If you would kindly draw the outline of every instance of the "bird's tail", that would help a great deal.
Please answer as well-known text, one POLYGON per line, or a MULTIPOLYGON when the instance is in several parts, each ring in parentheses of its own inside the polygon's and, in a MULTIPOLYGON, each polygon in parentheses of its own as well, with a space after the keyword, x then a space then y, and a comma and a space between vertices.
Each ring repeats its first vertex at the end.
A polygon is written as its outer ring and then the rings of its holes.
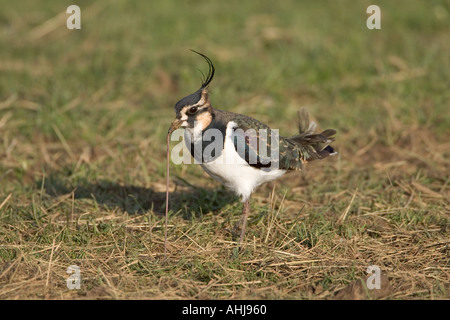
POLYGON ((314 133, 316 126, 315 122, 309 120, 309 115, 305 108, 303 108, 298 112, 299 120, 299 134, 288 138, 292 142, 300 146, 304 152, 305 161, 309 162, 318 159, 322 159, 337 153, 330 144, 334 141, 334 135, 336 134, 336 130, 332 129, 328 129, 318 134, 314 133))

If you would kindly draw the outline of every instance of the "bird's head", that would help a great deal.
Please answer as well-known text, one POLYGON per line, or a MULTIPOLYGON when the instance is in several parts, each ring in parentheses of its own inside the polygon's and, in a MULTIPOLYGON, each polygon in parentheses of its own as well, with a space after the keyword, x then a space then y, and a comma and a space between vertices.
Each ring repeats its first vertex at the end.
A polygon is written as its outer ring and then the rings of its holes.
POLYGON ((181 127, 186 128, 194 128, 195 124, 200 125, 202 130, 206 128, 212 122, 211 105, 209 100, 208 87, 209 83, 211 82, 214 76, 215 69, 211 60, 205 55, 193 50, 192 51, 202 56, 207 62, 209 66, 208 76, 203 81, 200 89, 178 101, 175 105, 176 118, 172 123, 168 133, 170 133, 181 127))

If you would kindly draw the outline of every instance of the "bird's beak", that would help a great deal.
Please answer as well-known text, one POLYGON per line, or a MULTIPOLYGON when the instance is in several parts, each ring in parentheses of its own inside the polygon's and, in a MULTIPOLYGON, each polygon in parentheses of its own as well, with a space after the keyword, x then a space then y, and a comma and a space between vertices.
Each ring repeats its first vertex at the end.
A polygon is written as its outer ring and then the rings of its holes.
POLYGON ((172 122, 168 132, 168 134, 170 134, 177 129, 180 128, 183 122, 184 121, 180 120, 177 119, 172 122))

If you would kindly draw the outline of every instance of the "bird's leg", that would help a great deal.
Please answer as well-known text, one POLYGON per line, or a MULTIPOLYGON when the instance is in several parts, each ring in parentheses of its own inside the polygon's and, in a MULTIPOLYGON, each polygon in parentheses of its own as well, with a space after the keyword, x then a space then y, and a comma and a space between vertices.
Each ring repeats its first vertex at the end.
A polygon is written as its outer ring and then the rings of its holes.
POLYGON ((250 211, 249 206, 249 199, 246 199, 243 204, 243 208, 241 220, 241 233, 238 245, 239 248, 242 243, 245 235, 245 234, 248 216, 250 211))

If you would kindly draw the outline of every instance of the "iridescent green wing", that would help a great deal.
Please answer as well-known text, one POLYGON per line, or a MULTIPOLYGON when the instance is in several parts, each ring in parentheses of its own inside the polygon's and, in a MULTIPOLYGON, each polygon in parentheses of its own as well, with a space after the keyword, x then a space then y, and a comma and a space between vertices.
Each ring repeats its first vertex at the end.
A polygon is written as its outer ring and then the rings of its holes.
POLYGON ((233 140, 236 152, 251 166, 257 168, 272 168, 278 165, 279 162, 278 153, 279 155, 277 130, 272 130, 265 124, 252 118, 242 115, 238 115, 231 120, 236 123, 233 134, 233 140))
POLYGON ((256 168, 264 168, 290 170, 299 170, 303 168, 303 162, 307 159, 309 155, 306 148, 292 140, 279 136, 279 130, 273 129, 258 120, 246 116, 240 115, 232 120, 237 124, 234 130, 234 143, 237 153, 250 165, 256 168))
POLYGON ((319 134, 314 134, 315 123, 309 121, 309 116, 304 108, 299 113, 299 134, 291 137, 281 137, 278 130, 272 129, 265 124, 252 118, 242 115, 230 114, 230 121, 234 121, 237 125, 234 130, 234 145, 237 152, 249 165, 258 168, 277 168, 285 170, 299 170, 303 169, 303 163, 324 158, 335 153, 333 149, 329 144, 335 139, 333 137, 336 131, 331 129, 326 130, 319 134))

